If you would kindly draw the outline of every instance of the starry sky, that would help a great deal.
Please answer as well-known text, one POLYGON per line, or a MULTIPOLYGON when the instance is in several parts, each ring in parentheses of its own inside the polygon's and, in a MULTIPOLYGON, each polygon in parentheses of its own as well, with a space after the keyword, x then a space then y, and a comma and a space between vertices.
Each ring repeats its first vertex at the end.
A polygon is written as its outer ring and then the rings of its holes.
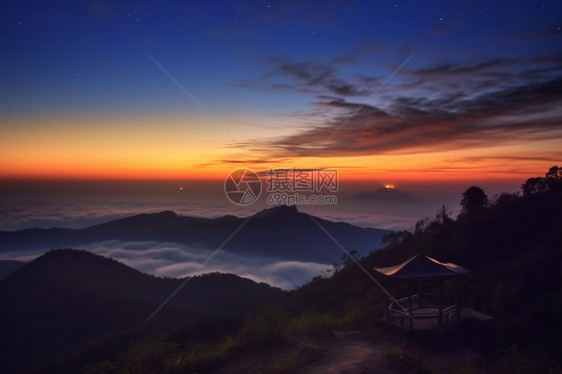
POLYGON ((220 179, 241 165, 258 171, 273 168, 338 168, 343 179, 417 180, 521 180, 541 174, 562 160, 562 1, 243 1, 52 1, 4 0, 0 7, 0 178, 220 179))

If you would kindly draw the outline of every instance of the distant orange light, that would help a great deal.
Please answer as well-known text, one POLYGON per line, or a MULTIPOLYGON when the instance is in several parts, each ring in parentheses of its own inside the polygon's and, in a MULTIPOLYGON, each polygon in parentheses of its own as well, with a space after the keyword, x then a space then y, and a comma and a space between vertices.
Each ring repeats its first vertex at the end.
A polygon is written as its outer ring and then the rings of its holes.
POLYGON ((393 185, 388 184, 384 186, 386 187, 385 188, 389 189, 393 189, 396 187, 393 185))
POLYGON ((179 189, 181 191, 183 191, 184 187, 183 189, 183 186, 180 186, 179 189))

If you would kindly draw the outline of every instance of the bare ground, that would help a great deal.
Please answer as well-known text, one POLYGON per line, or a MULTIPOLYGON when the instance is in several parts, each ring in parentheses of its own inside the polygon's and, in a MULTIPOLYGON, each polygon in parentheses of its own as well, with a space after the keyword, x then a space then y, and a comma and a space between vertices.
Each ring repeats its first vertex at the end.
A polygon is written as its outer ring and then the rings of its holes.
POLYGON ((382 336, 382 334, 365 333, 353 331, 349 332, 339 332, 335 331, 333 338, 322 342, 317 342, 323 344, 319 348, 323 353, 320 359, 316 362, 307 365, 297 372, 304 374, 366 373, 374 372, 374 368, 380 373, 392 373, 387 366, 385 360, 386 353, 388 349, 388 336, 382 336))
POLYGON ((472 372, 485 372, 481 355, 465 347, 443 347, 443 349, 427 348, 422 339, 409 339, 406 334, 393 328, 380 327, 362 331, 333 331, 330 336, 321 338, 305 338, 301 341, 294 341, 262 348, 258 351, 243 352, 217 370, 216 374, 251 373, 337 374, 396 373, 446 373, 463 371, 472 372), (290 366, 297 363, 296 367, 290 366))

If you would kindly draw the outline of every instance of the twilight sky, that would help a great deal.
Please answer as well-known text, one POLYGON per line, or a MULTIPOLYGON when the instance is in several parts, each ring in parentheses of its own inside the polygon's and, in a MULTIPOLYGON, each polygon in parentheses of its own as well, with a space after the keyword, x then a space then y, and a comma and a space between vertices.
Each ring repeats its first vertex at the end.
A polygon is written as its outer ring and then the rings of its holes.
POLYGON ((201 1, 46 1, 3 0, 0 7, 0 178, 140 178, 145 179, 222 178, 241 165, 256 170, 286 167, 338 167, 342 178, 401 180, 468 180, 475 179, 518 180, 541 174, 562 159, 562 3, 558 1, 201 1))

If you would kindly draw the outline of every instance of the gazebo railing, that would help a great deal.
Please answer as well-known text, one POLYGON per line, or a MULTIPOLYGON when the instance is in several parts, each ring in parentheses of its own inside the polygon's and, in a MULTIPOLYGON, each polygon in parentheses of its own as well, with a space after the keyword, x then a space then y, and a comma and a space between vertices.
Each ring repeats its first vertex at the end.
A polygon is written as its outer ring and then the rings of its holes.
POLYGON ((459 318, 458 306, 454 304, 449 296, 436 294, 415 294, 396 300, 404 308, 400 308, 396 303, 391 303, 388 308, 386 314, 387 321, 405 328, 416 329, 430 329, 443 326, 459 318))

